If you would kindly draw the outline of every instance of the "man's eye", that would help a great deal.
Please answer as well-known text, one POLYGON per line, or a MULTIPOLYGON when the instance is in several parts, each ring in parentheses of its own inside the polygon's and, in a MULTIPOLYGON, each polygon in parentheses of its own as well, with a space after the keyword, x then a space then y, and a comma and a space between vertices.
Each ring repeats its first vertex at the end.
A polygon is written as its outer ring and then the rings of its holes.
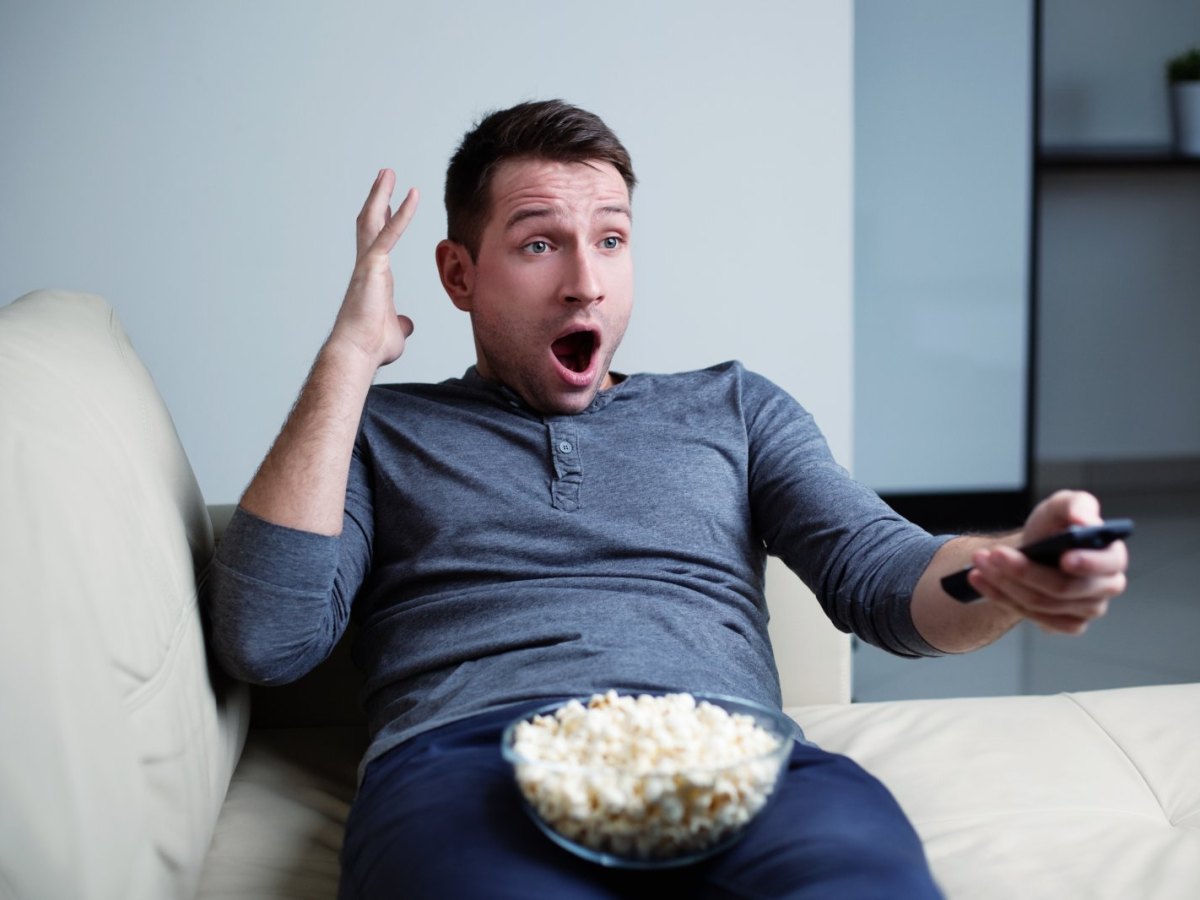
POLYGON ((525 245, 524 249, 530 253, 539 255, 548 252, 550 248, 548 243, 546 241, 539 240, 533 241, 525 245))
POLYGON ((609 236, 602 240, 601 245, 604 249, 613 250, 618 248, 622 242, 621 238, 614 236, 609 236))

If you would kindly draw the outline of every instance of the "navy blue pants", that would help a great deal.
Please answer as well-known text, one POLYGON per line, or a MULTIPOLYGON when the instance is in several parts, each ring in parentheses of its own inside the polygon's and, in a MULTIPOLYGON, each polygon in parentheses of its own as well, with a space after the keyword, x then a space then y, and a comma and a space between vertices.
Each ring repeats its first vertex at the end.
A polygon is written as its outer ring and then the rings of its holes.
POLYGON ((523 712, 522 707, 512 707, 424 733, 369 763, 350 814, 342 854, 341 900, 496 898, 574 898, 686 897, 707 898, 828 898, 832 900, 932 898, 941 896, 932 880, 919 839, 887 788, 849 759, 797 741, 787 771, 775 795, 738 844, 696 865, 657 871, 610 869, 579 859, 551 842, 526 816, 510 768, 499 753, 502 726, 523 712))

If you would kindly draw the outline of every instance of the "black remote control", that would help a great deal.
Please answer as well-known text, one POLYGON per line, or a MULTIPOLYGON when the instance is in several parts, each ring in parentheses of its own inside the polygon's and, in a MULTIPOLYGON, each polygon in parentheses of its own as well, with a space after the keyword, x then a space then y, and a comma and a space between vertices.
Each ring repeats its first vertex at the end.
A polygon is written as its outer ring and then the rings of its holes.
MULTIPOLYGON (((1062 554, 1072 549, 1097 549, 1105 547, 1116 540, 1126 538, 1134 532, 1132 519, 1113 519, 1093 526, 1075 526, 1029 545, 1019 548, 1030 559, 1042 565, 1055 566, 1062 554)), ((965 603, 979 599, 980 595, 969 583, 967 576, 972 567, 968 567, 941 579, 942 588, 953 598, 965 603)))

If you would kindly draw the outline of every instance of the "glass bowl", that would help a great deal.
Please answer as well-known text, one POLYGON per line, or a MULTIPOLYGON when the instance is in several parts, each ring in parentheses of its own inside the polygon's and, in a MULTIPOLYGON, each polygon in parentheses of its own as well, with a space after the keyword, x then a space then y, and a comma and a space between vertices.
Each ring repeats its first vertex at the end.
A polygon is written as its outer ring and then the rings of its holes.
POLYGON ((501 754, 510 763, 527 812, 548 838, 578 856, 604 866, 628 868, 662 868, 692 864, 723 850, 739 840, 773 794, 797 733, 796 725, 781 712, 744 699, 713 694, 649 693, 620 695, 612 692, 550 704, 520 717, 507 725, 501 739, 501 754), (620 705, 623 713, 592 718, 592 704, 620 705), (664 718, 665 705, 676 705, 664 718))

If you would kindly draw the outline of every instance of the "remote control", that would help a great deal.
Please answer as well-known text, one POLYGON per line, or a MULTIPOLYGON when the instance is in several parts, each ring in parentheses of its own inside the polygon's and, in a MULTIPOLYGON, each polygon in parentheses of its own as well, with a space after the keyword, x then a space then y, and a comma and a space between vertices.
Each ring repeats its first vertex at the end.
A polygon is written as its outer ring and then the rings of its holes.
MULTIPOLYGON (((1029 545, 1019 548, 1030 559, 1042 565, 1055 566, 1062 555, 1070 549, 1100 549, 1119 539, 1126 538, 1134 532, 1132 519, 1113 519, 1093 526, 1075 526, 1029 545)), ((953 598, 965 603, 979 599, 980 595, 969 583, 967 576, 972 567, 968 567, 941 579, 943 589, 953 598)))

